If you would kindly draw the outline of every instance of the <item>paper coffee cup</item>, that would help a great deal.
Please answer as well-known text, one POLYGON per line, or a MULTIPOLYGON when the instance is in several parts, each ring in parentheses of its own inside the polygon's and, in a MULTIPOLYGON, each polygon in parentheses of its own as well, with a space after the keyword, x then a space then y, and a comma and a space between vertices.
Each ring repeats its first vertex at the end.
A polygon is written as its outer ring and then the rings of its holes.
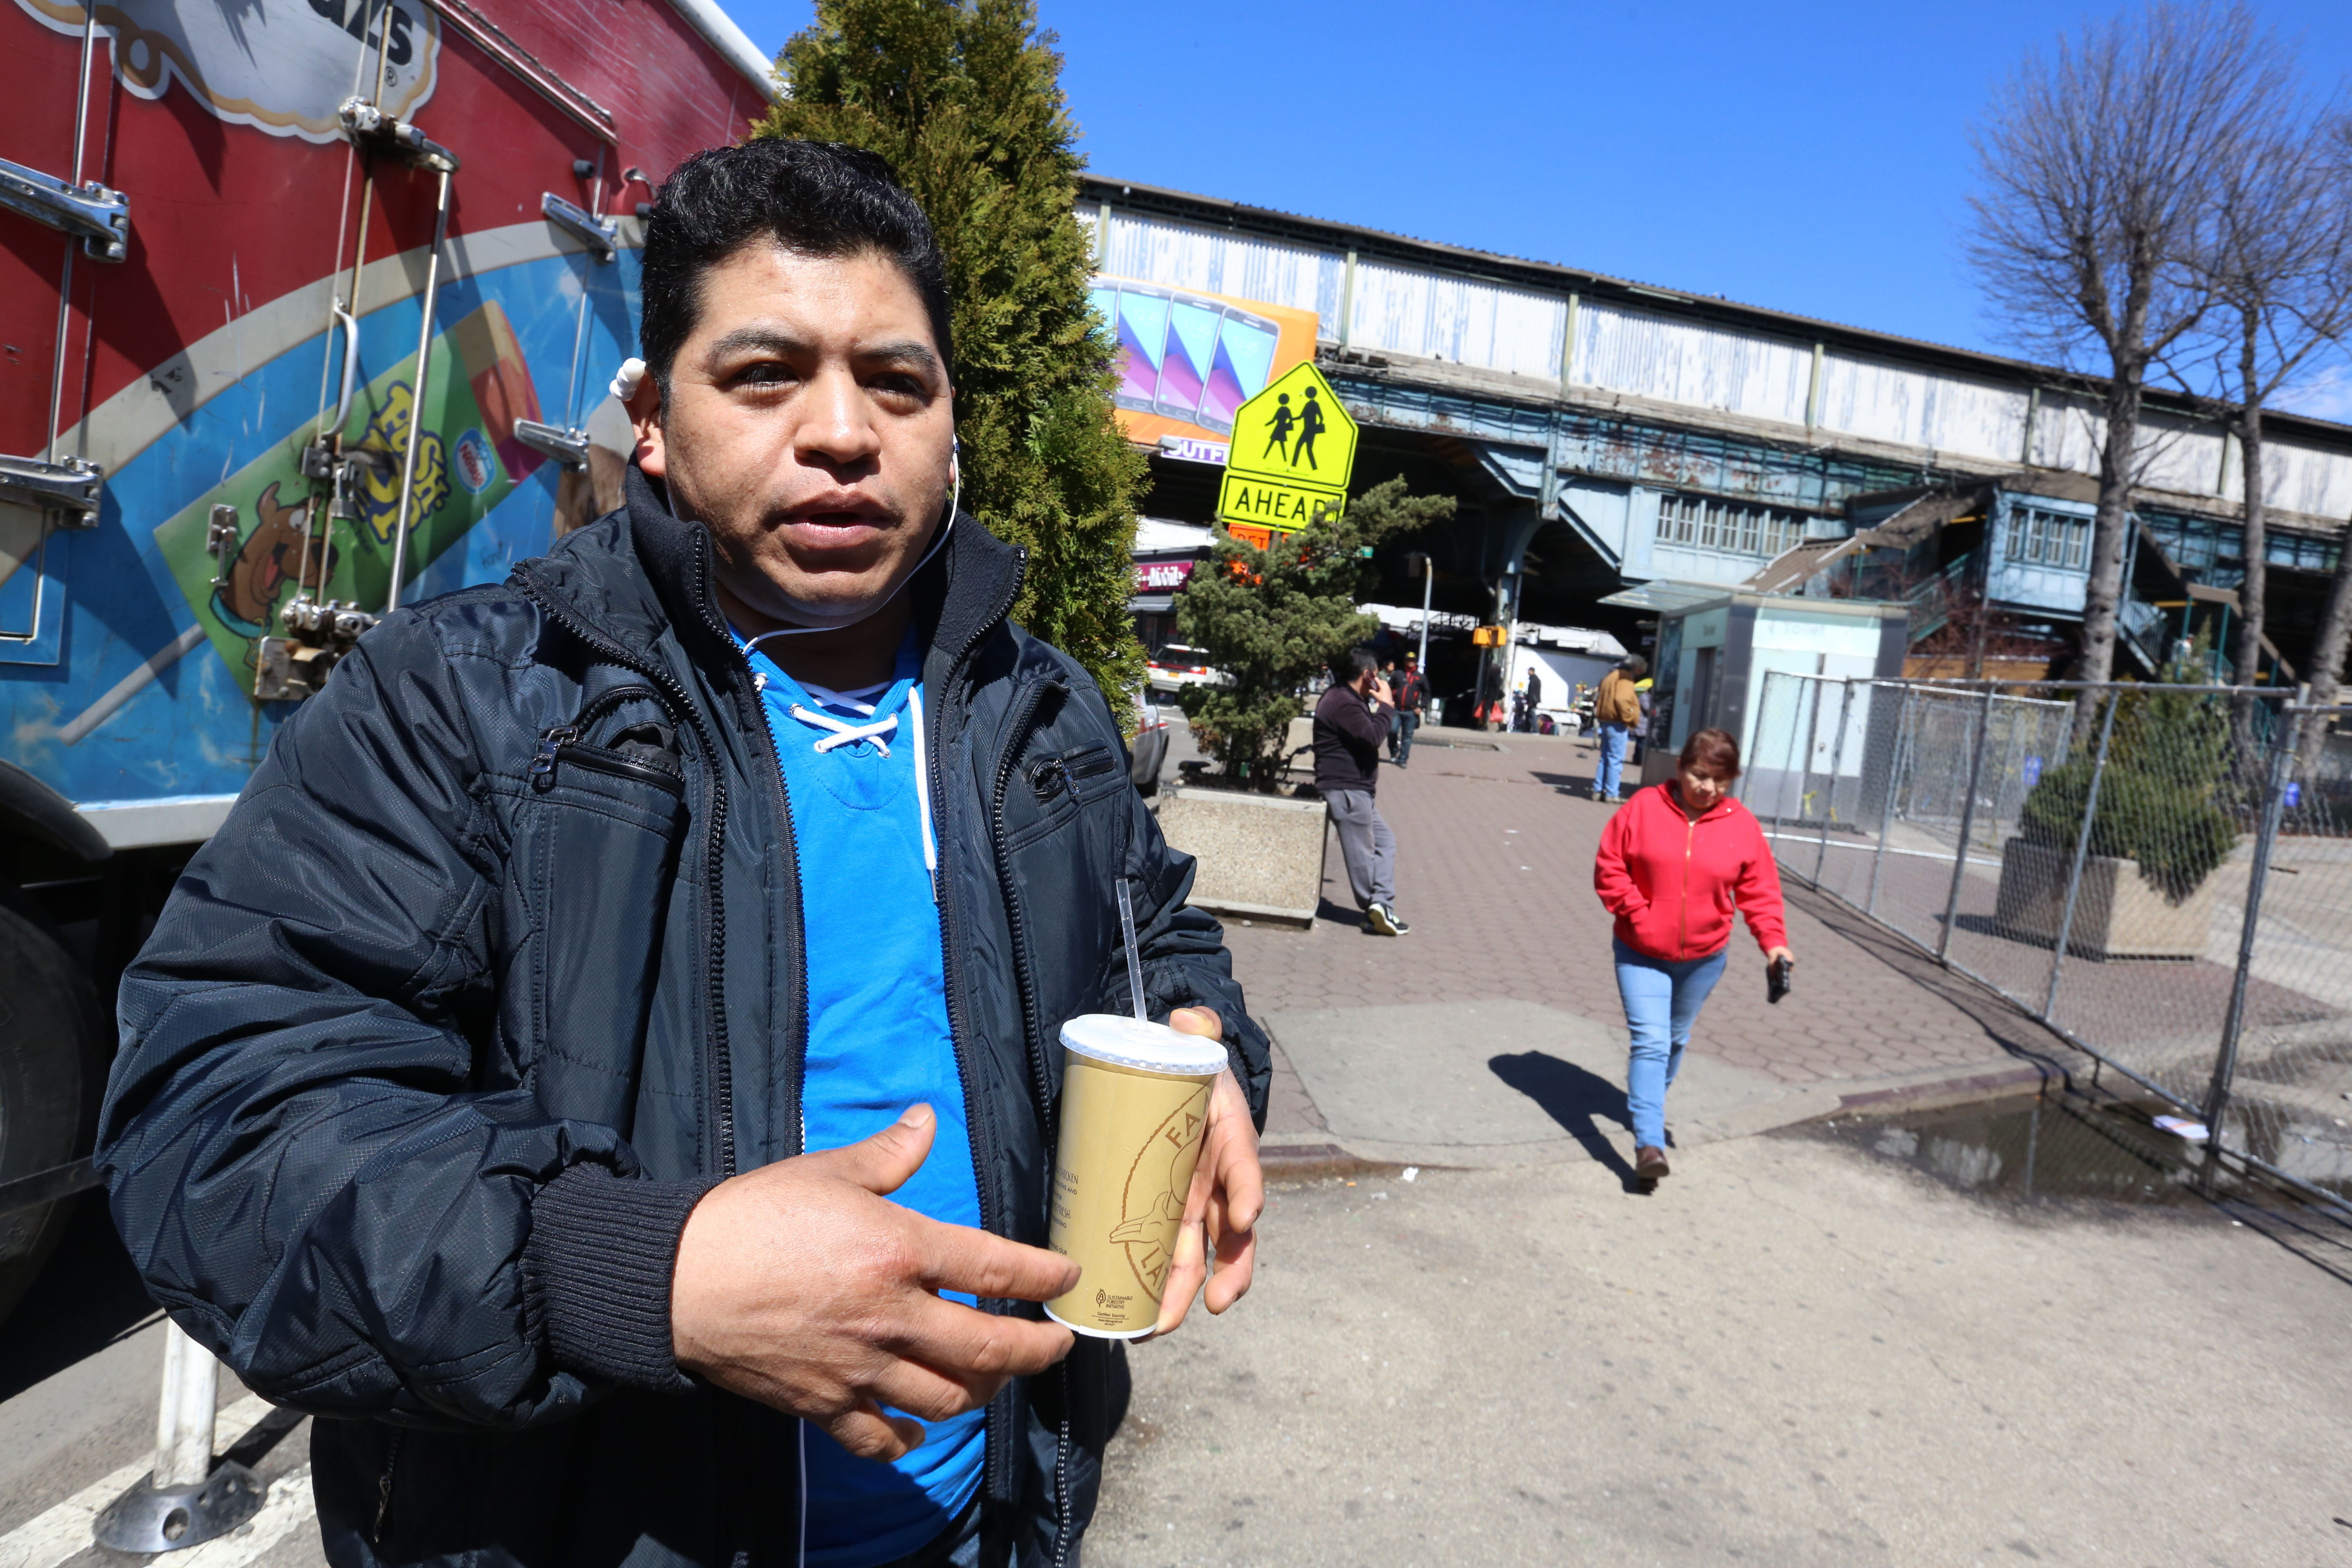
POLYGON ((1074 1289, 1045 1305, 1048 1315, 1079 1333, 1097 1338, 1132 1339, 1150 1333, 1155 1325, 1186 1200, 1204 1138, 1212 1085, 1229 1061, 1222 1042, 1126 1016, 1091 1014, 1069 1020, 1060 1031, 1066 1050, 1049 1246, 1081 1263, 1082 1274, 1074 1289))

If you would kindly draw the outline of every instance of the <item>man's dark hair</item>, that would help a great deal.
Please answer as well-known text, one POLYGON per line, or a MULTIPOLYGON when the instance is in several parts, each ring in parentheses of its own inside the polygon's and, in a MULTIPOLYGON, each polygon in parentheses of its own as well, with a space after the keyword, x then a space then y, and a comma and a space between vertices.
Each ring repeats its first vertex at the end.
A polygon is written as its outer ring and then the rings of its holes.
POLYGON ((757 138, 741 145, 707 150, 686 160, 663 183, 646 222, 642 259, 640 353, 666 399, 675 359, 697 323, 702 275, 749 245, 768 240, 800 254, 832 258, 875 251, 898 265, 922 300, 944 368, 952 380, 950 302, 942 258, 930 223, 880 155, 838 143, 757 138))
POLYGON ((1341 676, 1343 684, 1351 684, 1364 674, 1376 671, 1379 668, 1379 658, 1370 647, 1357 647, 1350 649, 1343 661, 1344 672, 1341 676))
POLYGON ((1619 664, 1619 668, 1629 675, 1637 679, 1647 672, 1648 665, 1646 658, 1639 655, 1629 655, 1619 664))

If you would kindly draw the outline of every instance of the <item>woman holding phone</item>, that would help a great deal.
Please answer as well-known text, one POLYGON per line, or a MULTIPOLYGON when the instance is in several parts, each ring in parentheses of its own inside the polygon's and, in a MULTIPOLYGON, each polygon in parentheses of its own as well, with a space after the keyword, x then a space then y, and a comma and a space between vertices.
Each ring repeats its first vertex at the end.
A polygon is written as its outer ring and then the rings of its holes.
POLYGON ((1615 920, 1613 944, 1616 978, 1631 1037, 1626 1094, 1636 1145, 1635 1175, 1647 1188, 1669 1173, 1663 1101, 1679 1069, 1695 1019, 1726 967, 1734 913, 1743 914, 1769 964, 1791 963, 1777 866, 1759 824, 1727 791, 1741 771, 1738 742, 1722 730, 1706 729, 1692 735, 1680 752, 1676 779, 1633 794, 1603 829, 1594 868, 1595 890, 1615 920))

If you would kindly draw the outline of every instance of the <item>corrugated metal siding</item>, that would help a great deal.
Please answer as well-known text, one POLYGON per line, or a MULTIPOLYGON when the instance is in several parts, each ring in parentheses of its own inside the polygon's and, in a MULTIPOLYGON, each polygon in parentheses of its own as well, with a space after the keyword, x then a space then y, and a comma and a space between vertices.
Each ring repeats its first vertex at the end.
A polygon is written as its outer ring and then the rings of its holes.
POLYGON ((1108 247, 1097 246, 1100 269, 1111 276, 1314 310, 1320 318, 1319 336, 1337 339, 1345 257, 1294 245, 1123 213, 1113 204, 1108 247))
POLYGON ((1824 356, 1820 425, 1824 428, 1888 442, 1916 446, 1995 461, 2014 461, 2021 455, 2030 395, 2023 389, 1941 375, 1908 367, 1831 353, 1824 356))
POLYGON ((1432 357, 1558 382, 1566 328, 1566 300, 1384 264, 1360 261, 1357 268, 1349 344, 1356 349, 1432 357))
POLYGON ((1580 310, 1570 380, 1581 384, 1648 397, 1802 425, 1811 376, 1811 346, 1679 321, 1652 312, 1602 304, 1588 304, 1580 310))
POLYGON ((2352 458, 2278 442, 2264 442, 2264 489, 2269 504, 2336 521, 2352 514, 2352 458))
POLYGON ((2105 420, 2096 405, 2086 399, 2044 392, 2034 425, 2032 465, 2096 474, 2099 465, 2099 454, 2104 438, 2105 420))

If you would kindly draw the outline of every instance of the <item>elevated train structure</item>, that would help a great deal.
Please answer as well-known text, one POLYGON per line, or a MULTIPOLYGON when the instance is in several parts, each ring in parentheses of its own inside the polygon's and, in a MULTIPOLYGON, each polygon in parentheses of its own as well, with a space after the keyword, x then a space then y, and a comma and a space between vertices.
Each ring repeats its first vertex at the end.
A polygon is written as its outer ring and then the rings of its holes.
MULTIPOLYGON (((1084 183, 1079 215, 1095 231, 1098 271, 1113 279, 1315 313, 1318 360, 1362 426, 1357 489, 1402 472, 1420 489, 1454 492, 1463 510, 1441 539, 1402 545, 1382 597, 1417 600, 1401 561, 1406 547, 1438 556, 1440 605, 1481 616, 1608 627, 1633 645, 1643 616, 1744 584, 1804 592, 1813 555, 1839 555, 1852 574, 1856 550, 1830 548, 1930 497, 1933 503, 1863 542, 1903 548, 1870 579, 1815 578, 1811 591, 1914 593, 1941 607, 1958 588, 1980 596, 2019 642, 2060 656, 2081 614, 2103 425, 2097 383, 2079 374, 1600 275, 1102 177, 1084 183)), ((2241 460, 2215 407, 2152 394, 2124 636, 2126 666, 2162 663, 2193 606, 2228 606, 2239 579, 2241 460)), ((2352 429, 2318 419, 2266 415, 2271 626, 2291 668, 2306 649, 2352 505, 2352 429)), ((1214 509, 1210 471, 1171 455, 1156 459, 1155 514, 1200 521, 1214 509)))

